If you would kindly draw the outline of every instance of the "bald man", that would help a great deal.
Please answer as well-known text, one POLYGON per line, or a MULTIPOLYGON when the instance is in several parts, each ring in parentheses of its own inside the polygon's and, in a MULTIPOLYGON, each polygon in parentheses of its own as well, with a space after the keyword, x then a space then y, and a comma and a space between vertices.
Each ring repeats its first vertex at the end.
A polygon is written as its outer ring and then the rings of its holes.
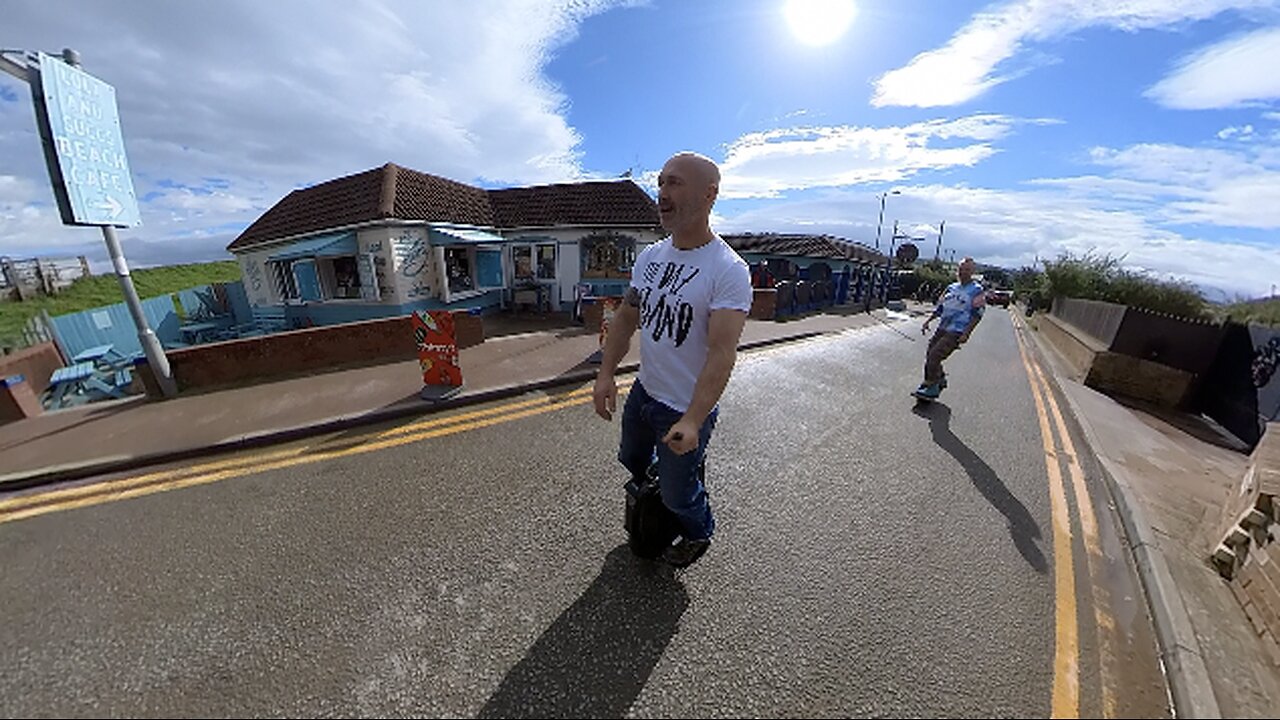
POLYGON ((939 328, 929 342, 924 369, 924 380, 914 394, 925 399, 936 399, 947 383, 942 363, 957 349, 966 342, 982 317, 985 306, 985 288, 973 279, 975 263, 972 257, 965 257, 957 268, 958 281, 949 285, 942 294, 933 312, 922 326, 922 335, 927 333, 929 326, 935 318, 941 318, 939 328))
POLYGON ((619 461, 642 482, 656 454, 661 499, 680 521, 680 540, 667 549, 662 558, 676 567, 687 567, 709 548, 715 525, 703 473, 705 452, 718 415, 718 403, 734 367, 738 345, 753 296, 747 263, 710 227, 709 217, 719 190, 720 171, 710 159, 694 153, 677 153, 666 162, 658 178, 658 204, 661 224, 671 235, 641 251, 635 262, 627 295, 611 322, 594 391, 595 412, 608 421, 616 410, 617 388, 614 376, 619 363, 629 350, 632 336, 638 328, 641 334, 640 375, 630 390, 622 415, 619 461))

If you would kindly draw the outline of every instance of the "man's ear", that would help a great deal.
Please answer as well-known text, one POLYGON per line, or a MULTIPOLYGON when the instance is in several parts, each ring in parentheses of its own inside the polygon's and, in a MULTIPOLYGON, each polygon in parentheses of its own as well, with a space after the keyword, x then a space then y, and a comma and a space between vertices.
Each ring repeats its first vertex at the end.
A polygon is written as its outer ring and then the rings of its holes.
POLYGON ((715 183, 711 183, 708 188, 708 199, 711 205, 715 205, 714 204, 718 197, 719 186, 715 183))

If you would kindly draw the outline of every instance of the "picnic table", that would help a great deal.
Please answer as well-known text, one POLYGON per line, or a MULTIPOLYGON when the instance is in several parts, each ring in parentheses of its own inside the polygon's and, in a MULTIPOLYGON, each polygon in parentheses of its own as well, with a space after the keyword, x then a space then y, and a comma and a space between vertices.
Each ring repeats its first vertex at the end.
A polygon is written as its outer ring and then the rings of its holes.
POLYGON ((86 390, 85 382, 95 375, 95 367, 93 362, 79 362, 72 365, 56 369, 50 377, 49 398, 48 407, 63 407, 69 399, 69 392, 72 397, 86 390))
POLYGON ((82 351, 72 358, 74 363, 90 362, 94 363, 103 358, 114 349, 114 344, 106 344, 89 348, 82 351))
POLYGON ((189 340, 191 344, 197 344, 207 339, 214 333, 226 327, 224 323, 202 321, 183 324, 179 328, 185 340, 189 340))

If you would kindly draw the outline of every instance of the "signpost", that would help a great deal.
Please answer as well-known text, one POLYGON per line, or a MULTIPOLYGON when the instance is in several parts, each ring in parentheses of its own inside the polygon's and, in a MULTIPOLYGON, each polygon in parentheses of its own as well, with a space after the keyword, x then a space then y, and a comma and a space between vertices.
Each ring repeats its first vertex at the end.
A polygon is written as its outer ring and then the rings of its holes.
POLYGON ((124 146, 114 88, 80 69, 78 53, 67 48, 60 59, 40 52, 16 62, 0 55, 0 68, 30 85, 43 149, 59 209, 64 225, 100 226, 127 305, 134 320, 145 355, 164 396, 177 394, 167 358, 156 336, 149 327, 114 228, 138 226, 141 222, 124 146))
POLYGON ((118 116, 114 87, 61 60, 38 52, 31 84, 40 133, 55 193, 64 224, 129 227, 140 225, 140 220, 118 116))

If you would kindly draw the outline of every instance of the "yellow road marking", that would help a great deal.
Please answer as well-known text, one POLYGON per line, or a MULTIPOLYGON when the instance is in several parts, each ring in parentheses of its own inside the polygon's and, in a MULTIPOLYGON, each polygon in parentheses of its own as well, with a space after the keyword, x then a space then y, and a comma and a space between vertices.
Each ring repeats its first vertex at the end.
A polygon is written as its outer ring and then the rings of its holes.
MULTIPOLYGON (((403 433, 400 428, 359 438, 362 444, 319 453, 323 446, 312 446, 269 453, 90 485, 9 499, 0 503, 0 523, 12 521, 61 510, 83 507, 242 476, 374 451, 486 427, 570 407, 592 403, 591 388, 585 388, 564 395, 517 402, 483 410, 413 424, 414 430, 403 433)), ((620 400, 625 395, 633 380, 618 383, 620 400)))
POLYGON ((1052 512, 1055 568, 1055 655, 1051 718, 1077 718, 1079 714, 1079 643, 1072 542, 1069 510, 1050 425, 1030 361, 1023 345, 1019 342, 1018 347, 1028 378, 1037 411, 1050 486, 1050 495, 1052 512))
POLYGON ((1109 611, 1110 603, 1109 595, 1100 577, 1103 560, 1096 518, 1074 444, 1046 378, 1038 363, 1033 360, 1032 365, 1047 403, 1064 450, 1077 504, 1091 583, 1095 618, 1098 628, 1103 715, 1106 719, 1116 717, 1116 688, 1112 687, 1117 675, 1114 665, 1116 657, 1114 638, 1115 623, 1109 611))

